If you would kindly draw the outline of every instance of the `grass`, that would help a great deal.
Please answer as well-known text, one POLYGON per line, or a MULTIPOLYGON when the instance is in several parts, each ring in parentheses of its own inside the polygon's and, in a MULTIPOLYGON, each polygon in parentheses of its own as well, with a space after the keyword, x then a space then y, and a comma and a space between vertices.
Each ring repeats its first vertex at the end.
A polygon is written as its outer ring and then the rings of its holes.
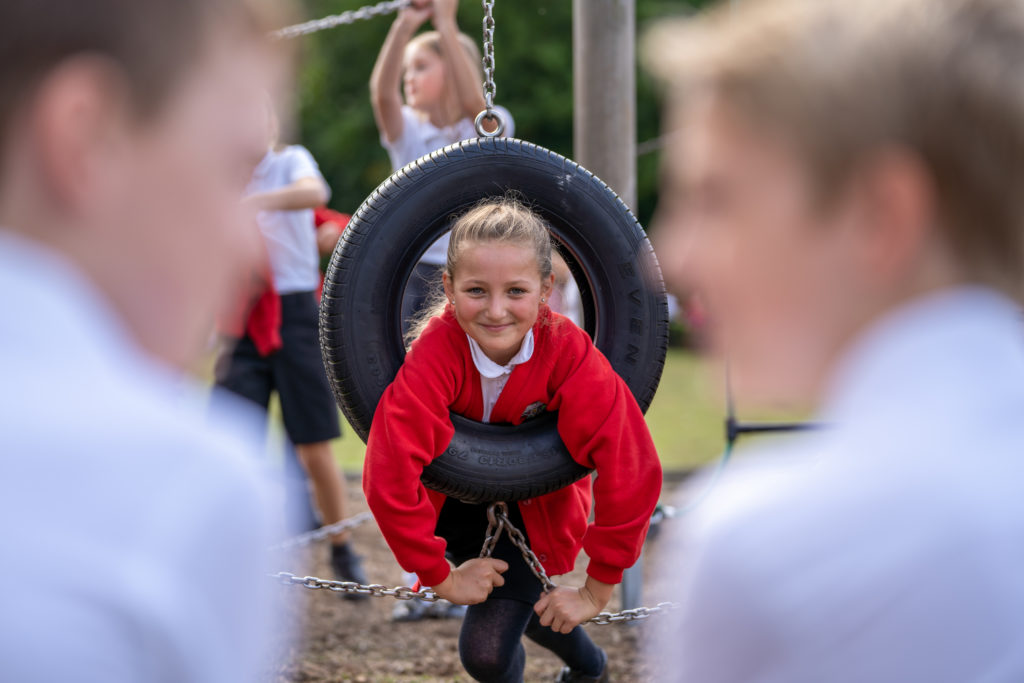
MULTIPOLYGON (((707 380, 709 373, 704 363, 692 353, 678 349, 671 349, 667 358, 664 373, 657 393, 647 414, 647 421, 665 470, 687 470, 716 458, 724 448, 724 403, 716 397, 715 385, 707 380)), ((343 437, 332 443, 335 456, 346 472, 356 473, 361 471, 366 447, 341 415, 343 437)), ((271 406, 272 432, 280 438, 281 431, 279 406, 274 401, 271 406)))

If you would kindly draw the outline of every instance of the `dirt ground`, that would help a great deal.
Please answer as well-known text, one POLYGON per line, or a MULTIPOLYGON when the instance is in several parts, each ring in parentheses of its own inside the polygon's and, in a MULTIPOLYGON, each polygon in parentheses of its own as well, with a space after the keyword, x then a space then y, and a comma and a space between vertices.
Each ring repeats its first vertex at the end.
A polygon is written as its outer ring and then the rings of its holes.
MULTIPOLYGON (((471 681, 458 662, 457 641, 461 619, 427 619, 414 622, 392 622, 390 613, 398 602, 392 598, 373 598, 358 603, 330 591, 305 589, 298 586, 281 586, 287 592, 289 616, 298 635, 279 669, 270 677, 274 683, 356 681, 361 682, 396 682, 471 681)), ((640 657, 639 646, 647 629, 657 627, 657 615, 647 620, 629 625, 587 625, 588 634, 608 653, 611 681, 645 682, 653 680, 651 667, 640 657)), ((363 558, 369 582, 402 586, 401 571, 372 520, 353 531, 353 543, 363 558)), ((524 638, 527 656, 525 681, 552 681, 562 666, 559 658, 524 638)), ((279 568, 301 576, 310 575, 331 579, 326 546, 322 543, 311 548, 304 558, 293 559, 299 566, 279 568)), ((348 481, 353 514, 367 509, 358 481, 348 481)), ((671 596, 654 594, 656 589, 645 579, 643 604, 652 605, 671 596)), ((568 581, 583 581, 586 560, 582 555, 568 581)), ((611 612, 620 609, 618 588, 608 608, 611 612)), ((674 482, 665 485, 667 492, 674 487, 674 482)), ((656 542, 648 543, 648 556, 656 542)))

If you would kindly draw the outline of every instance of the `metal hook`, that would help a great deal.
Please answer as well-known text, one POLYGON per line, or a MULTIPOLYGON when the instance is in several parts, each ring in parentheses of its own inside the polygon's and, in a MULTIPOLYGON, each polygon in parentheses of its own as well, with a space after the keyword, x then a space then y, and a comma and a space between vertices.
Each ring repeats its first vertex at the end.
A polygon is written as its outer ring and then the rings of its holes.
POLYGON ((499 520, 499 515, 502 522, 507 518, 507 504, 504 502, 495 502, 488 506, 487 513, 488 524, 492 526, 497 526, 501 523, 499 520))
POLYGON ((478 135, 485 138, 490 138, 500 136, 504 133, 505 127, 504 121, 496 111, 492 109, 485 109, 478 114, 474 121, 474 126, 478 135), (498 124, 496 128, 493 132, 487 132, 483 127, 483 119, 494 121, 498 124))

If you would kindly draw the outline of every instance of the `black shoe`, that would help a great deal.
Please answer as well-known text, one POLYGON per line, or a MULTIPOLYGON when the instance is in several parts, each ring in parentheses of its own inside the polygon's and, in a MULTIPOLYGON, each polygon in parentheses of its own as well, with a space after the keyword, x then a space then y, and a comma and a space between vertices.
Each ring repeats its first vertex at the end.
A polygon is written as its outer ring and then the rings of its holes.
MULTIPOLYGON (((367 580, 362 567, 361 558, 351 550, 350 545, 346 544, 331 546, 331 564, 336 580, 366 584, 367 580)), ((344 599, 361 601, 369 598, 369 595, 353 593, 343 593, 344 599)))
POLYGON ((609 679, 606 653, 602 649, 601 653, 603 658, 602 672, 597 676, 588 676, 567 666, 563 667, 558 677, 555 679, 556 683, 606 683, 609 679))

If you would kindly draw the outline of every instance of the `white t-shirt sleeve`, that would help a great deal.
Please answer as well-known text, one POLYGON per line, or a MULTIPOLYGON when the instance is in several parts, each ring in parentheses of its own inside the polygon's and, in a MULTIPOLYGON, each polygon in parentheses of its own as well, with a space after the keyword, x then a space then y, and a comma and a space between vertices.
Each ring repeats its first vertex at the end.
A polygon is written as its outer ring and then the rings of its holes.
POLYGON ((393 141, 388 141, 383 131, 380 136, 381 144, 388 153, 393 170, 397 170, 413 160, 430 151, 418 153, 419 149, 423 146, 424 130, 424 122, 420 119, 412 108, 407 105, 402 105, 401 113, 403 125, 401 134, 393 141))
MULTIPOLYGON (((473 120, 467 117, 446 128, 440 129, 421 117, 409 105, 404 105, 401 110, 403 125, 402 134, 393 141, 388 141, 382 132, 380 138, 381 144, 388 153, 393 170, 397 170, 409 163, 436 150, 460 141, 477 137, 473 120)), ((496 104, 495 109, 505 125, 504 137, 514 136, 515 126, 511 113, 504 107, 496 104)))

